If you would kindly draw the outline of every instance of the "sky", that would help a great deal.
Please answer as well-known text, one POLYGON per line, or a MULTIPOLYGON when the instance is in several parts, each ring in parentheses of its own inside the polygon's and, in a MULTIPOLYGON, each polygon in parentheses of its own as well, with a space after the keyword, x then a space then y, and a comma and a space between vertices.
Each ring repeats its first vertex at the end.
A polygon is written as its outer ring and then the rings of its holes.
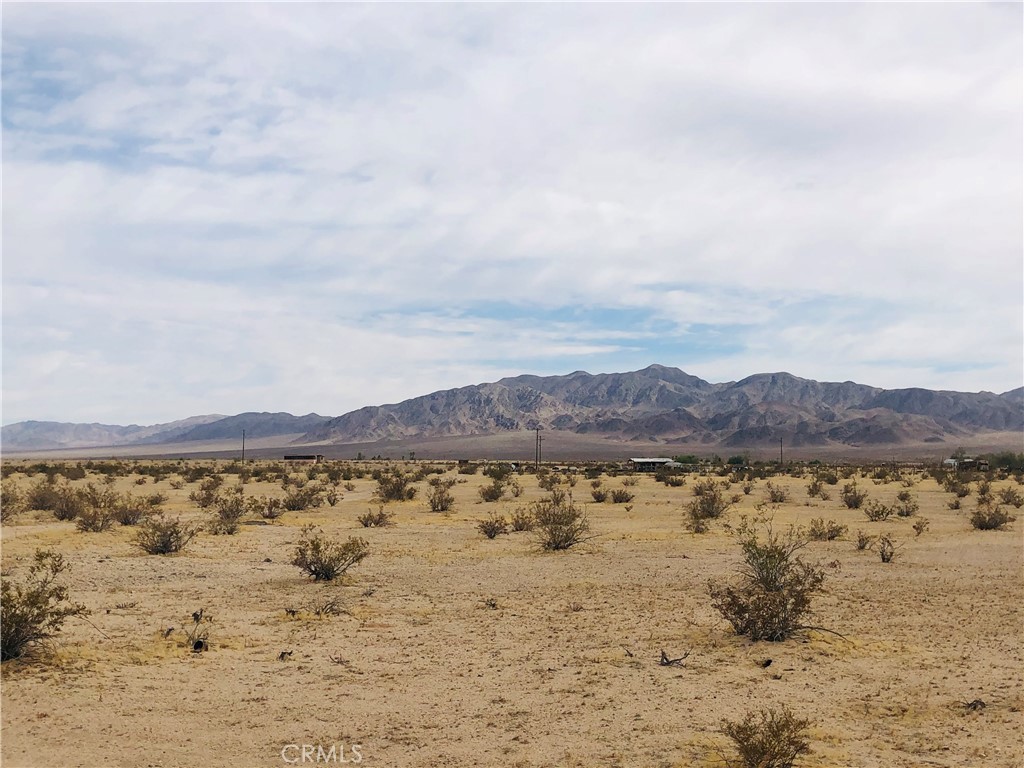
POLYGON ((2 419, 154 424, 199 414, 274 411, 328 415, 519 374, 629 371, 659 362, 718 383, 769 371, 877 386, 1001 392, 1024 385, 1024 28, 1021 4, 6 4, 2 5, 2 419))

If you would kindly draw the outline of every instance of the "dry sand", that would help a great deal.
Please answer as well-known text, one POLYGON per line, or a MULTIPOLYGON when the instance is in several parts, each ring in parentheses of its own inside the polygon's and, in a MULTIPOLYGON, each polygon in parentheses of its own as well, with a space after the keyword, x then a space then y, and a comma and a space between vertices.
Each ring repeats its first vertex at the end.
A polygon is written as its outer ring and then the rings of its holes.
MULTIPOLYGON (((850 526, 844 539, 810 544, 807 556, 832 566, 814 618, 847 638, 816 631, 782 643, 754 643, 735 636, 709 605, 706 580, 730 575, 740 559, 735 541, 719 521, 703 536, 686 532, 682 511, 695 480, 675 489, 641 477, 633 505, 588 504, 596 539, 565 552, 541 553, 532 533, 517 533, 487 541, 474 522, 543 495, 532 475, 524 475, 522 498, 483 505, 476 494, 485 478, 460 475, 452 514, 431 514, 422 498, 394 505, 396 526, 365 530, 354 519, 370 507, 374 481, 360 478, 336 507, 288 514, 272 525, 247 525, 235 536, 201 535, 176 557, 149 556, 134 547, 131 528, 84 534, 44 513, 28 513, 2 527, 3 567, 18 575, 36 547, 58 548, 72 563, 72 597, 91 608, 90 623, 72 618, 50 652, 2 665, 2 759, 5 766, 286 766, 301 758, 301 745, 344 748, 344 758, 370 766, 712 766, 726 747, 719 723, 758 707, 785 703, 811 722, 812 752, 798 766, 969 766, 1009 768, 1023 765, 1022 521, 1003 532, 973 531, 965 513, 947 509, 948 495, 930 478, 912 488, 931 527, 917 539, 906 518, 872 524, 837 500, 808 502, 805 480, 782 478, 793 498, 774 512, 776 525, 830 518, 850 526), (363 536, 373 553, 341 582, 312 584, 289 562, 302 525, 311 521, 333 537, 363 536), (890 565, 852 545, 857 529, 894 535, 903 548, 890 565), (191 654, 180 630, 200 607, 211 617, 209 651, 191 654), (318 619, 311 609, 330 598, 341 601, 348 613, 318 619), (676 658, 690 652, 682 667, 659 666, 661 650, 676 658), (978 698, 987 706, 972 712, 963 705, 978 698)), ((121 477, 116 489, 169 494, 168 510, 198 520, 207 519, 169 481, 141 486, 121 477)), ((734 523, 763 497, 763 480, 725 518, 734 523)), ((875 497, 889 502, 903 486, 859 481, 875 497)), ((245 492, 281 495, 279 486, 250 483, 245 492)), ((573 492, 589 498, 589 482, 581 477, 573 492)), ((621 478, 604 478, 606 488, 620 487, 621 478)))

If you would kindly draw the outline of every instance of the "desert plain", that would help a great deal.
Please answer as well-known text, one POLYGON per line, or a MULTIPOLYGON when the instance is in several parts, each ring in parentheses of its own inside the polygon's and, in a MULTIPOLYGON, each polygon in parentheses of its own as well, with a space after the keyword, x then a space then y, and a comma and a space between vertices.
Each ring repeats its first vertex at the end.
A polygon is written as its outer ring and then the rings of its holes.
MULTIPOLYGON (((700 475, 672 488, 649 474, 561 472, 558 486, 586 508, 592 537, 564 551, 543 551, 533 531, 485 537, 476 525, 494 512, 506 516, 547 495, 531 469, 514 477, 522 493, 485 503, 478 492, 490 479, 446 463, 414 483, 416 498, 387 504, 393 525, 365 528, 356 518, 378 506, 372 462, 286 466, 296 477, 344 466, 349 477, 335 505, 285 513, 273 522, 248 516, 235 535, 201 533, 176 555, 149 555, 136 546, 134 525, 86 533, 44 511, 27 511, 3 523, 1 536, 4 579, 21 579, 36 549, 53 549, 66 556, 71 599, 89 608, 89 616, 69 618, 53 641, 2 665, 2 762, 4 766, 268 766, 350 764, 396 768, 438 766, 722 766, 733 753, 720 725, 757 709, 784 705, 807 721, 811 752, 796 759, 796 766, 1011 768, 1024 765, 1024 567, 1020 520, 996 531, 975 530, 968 520, 976 492, 950 510, 951 493, 919 467, 873 475, 871 467, 848 470, 871 498, 886 503, 908 490, 920 507, 917 515, 872 522, 838 498, 845 476, 824 500, 806 493, 813 468, 798 466, 770 479, 789 494, 786 502, 764 506, 767 481, 715 475, 734 505, 703 534, 688 531, 685 510, 700 475), (843 536, 809 543, 800 555, 826 568, 824 591, 812 603, 814 628, 780 642, 755 642, 737 635, 712 605, 707 582, 733 578, 742 559, 735 532, 742 517, 766 514, 777 531, 821 519, 847 527, 843 536), (331 540, 365 538, 370 555, 333 582, 315 582, 290 563, 304 526, 311 524, 331 540), (429 477, 454 478, 452 510, 431 513, 426 501, 429 477), (858 531, 891 537, 898 547, 892 563, 855 546, 858 531), (209 647, 194 653, 186 635, 200 609, 209 647), (593 502, 594 478, 607 490, 628 489, 629 503, 593 502), (929 525, 918 535, 912 525, 922 517, 929 525)), ((100 472, 70 482, 138 495, 163 494, 166 513, 200 525, 212 517, 188 498, 200 482, 182 482, 180 469, 204 462, 168 462, 162 480, 137 472, 148 460, 108 483, 100 472)), ((283 496, 281 483, 249 479, 244 495, 283 496)), ((38 481, 7 461, 9 479, 25 490, 38 481)), ((1022 488, 1013 477, 1000 477, 991 488, 1022 488)), ((413 474, 425 463, 396 465, 413 474)), ((238 475, 225 474, 225 488, 238 483, 238 475)))

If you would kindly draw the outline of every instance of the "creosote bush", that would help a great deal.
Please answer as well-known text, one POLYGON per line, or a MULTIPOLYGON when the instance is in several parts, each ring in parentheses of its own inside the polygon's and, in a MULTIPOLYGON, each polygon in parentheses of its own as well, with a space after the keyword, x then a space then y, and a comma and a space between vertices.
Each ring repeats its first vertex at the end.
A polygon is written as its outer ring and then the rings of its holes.
POLYGON ((866 517, 872 522, 880 522, 888 519, 893 514, 893 508, 876 500, 872 499, 868 503, 863 510, 866 517))
POLYGON ((789 493, 787 489, 781 486, 776 485, 768 480, 765 487, 765 499, 768 503, 775 504, 781 504, 789 501, 789 493))
POLYGON ((357 521, 364 527, 385 527, 393 525, 393 514, 385 509, 384 506, 380 506, 376 512, 369 510, 362 515, 358 516, 357 521))
POLYGON ((495 502, 499 500, 503 497, 505 489, 505 481, 498 478, 493 478, 491 484, 482 487, 478 489, 478 493, 482 501, 487 502, 495 502))
POLYGON ((847 530, 847 526, 840 524, 833 520, 825 521, 819 517, 811 520, 808 531, 808 534, 811 539, 817 541, 829 541, 834 540, 845 534, 847 530))
POLYGON ((978 530, 999 530, 1003 528, 1008 524, 1016 520, 1015 516, 1011 515, 1000 505, 994 505, 990 504, 979 504, 971 514, 970 521, 973 527, 978 530))
POLYGON ((810 542, 808 537, 800 528, 790 528, 784 535, 774 531, 770 521, 760 521, 765 533, 760 535, 757 526, 749 524, 745 519, 736 532, 744 557, 738 572, 738 580, 733 583, 709 582, 708 587, 713 606, 732 626, 737 635, 749 636, 753 640, 782 641, 800 630, 813 628, 803 622, 811 611, 811 600, 822 588, 826 573, 821 567, 804 562, 797 554, 810 542))
POLYGON ((891 563, 897 554, 897 547, 895 541, 891 539, 888 535, 881 535, 878 540, 878 553, 883 563, 891 563))
POLYGON ((634 500, 634 494, 624 488, 621 489, 613 489, 611 492, 611 499, 614 504, 624 504, 634 500))
POLYGON ((852 509, 860 509, 867 497, 869 493, 858 488, 855 480, 851 482, 844 484, 840 494, 841 499, 847 508, 852 509))
POLYGON ((688 518, 687 525, 690 530, 695 533, 707 532, 709 520, 721 517, 733 503, 726 499, 720 484, 709 478, 694 485, 694 497, 689 503, 686 508, 688 518))
POLYGON ((900 517, 911 517, 917 513, 919 509, 919 504, 913 494, 908 490, 903 490, 898 493, 896 500, 893 506, 895 513, 900 517))
POLYGON ((591 492, 592 497, 595 502, 600 503, 604 503, 608 498, 608 493, 606 490, 599 488, 594 488, 591 492))
POLYGON ((413 477, 396 466, 374 471, 373 476, 378 485, 375 495, 380 502, 385 503, 391 501, 402 501, 413 500, 418 490, 412 486, 413 477))
POLYGON ((4 479, 0 485, 0 521, 7 522, 25 511, 27 506, 25 496, 20 490, 16 482, 12 479, 4 479))
POLYGON ((1017 489, 1007 486, 1002 489, 999 494, 1000 503, 1010 505, 1018 509, 1024 506, 1024 496, 1017 489))
POLYGON ((736 758, 725 760, 729 768, 791 768, 798 757, 810 751, 806 734, 811 722, 796 717, 789 709, 784 706, 778 709, 769 708, 749 713, 740 721, 722 721, 721 732, 731 740, 736 751, 736 758))
POLYGON ((429 489, 427 493, 427 499, 431 512, 446 512, 451 510, 455 500, 451 490, 457 482, 454 478, 433 477, 428 480, 429 489))
POLYGON ((136 538, 136 545, 149 554, 170 554, 178 552, 186 546, 199 532, 199 528, 184 523, 178 518, 169 518, 162 512, 151 516, 140 525, 136 538))
POLYGON ((510 525, 511 530, 515 532, 532 531, 537 523, 533 512, 527 508, 519 507, 511 514, 510 525))
POLYGON ((499 535, 508 533, 508 524, 504 516, 499 515, 492 513, 488 518, 479 522, 477 527, 479 531, 489 539, 494 539, 499 535))
POLYGON ((108 530, 112 525, 114 521, 113 515, 105 509, 96 507, 88 507, 80 512, 75 521, 76 526, 79 531, 86 532, 102 532, 108 530))
POLYGON ((214 516, 209 525, 209 531, 215 535, 233 535, 239 530, 240 522, 247 510, 246 501, 239 486, 236 490, 216 496, 213 505, 214 516))
POLYGON ((858 550, 864 550, 869 549, 874 545, 875 537, 868 534, 861 530, 857 531, 856 548, 858 550))
POLYGON ((0 583, 0 661, 5 662, 22 656, 31 647, 51 639, 62 627, 68 617, 88 615, 84 606, 68 602, 68 588, 57 580, 69 568, 61 554, 48 550, 36 550, 25 581, 19 582, 6 577, 0 583))
POLYGON ((332 580, 345 573, 349 568, 363 560, 369 553, 369 545, 365 540, 352 536, 344 542, 330 541, 323 536, 322 531, 311 525, 307 525, 302 530, 301 538, 291 563, 318 582, 332 580))
POLYGON ((541 547, 546 550, 558 551, 567 549, 589 538, 590 525, 584 510, 566 498, 563 493, 559 499, 553 493, 551 498, 543 499, 530 503, 529 508, 533 516, 541 547))

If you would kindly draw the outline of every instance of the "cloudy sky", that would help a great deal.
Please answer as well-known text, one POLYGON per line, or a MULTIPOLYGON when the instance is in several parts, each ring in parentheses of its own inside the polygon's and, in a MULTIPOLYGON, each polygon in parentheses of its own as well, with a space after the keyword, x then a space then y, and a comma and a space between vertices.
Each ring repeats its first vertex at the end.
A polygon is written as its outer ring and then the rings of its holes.
POLYGON ((1024 384, 1022 240, 1022 10, 1019 4, 556 5, 3 4, 3 419, 155 423, 198 414, 264 410, 330 414, 515 374, 625 371, 660 362, 716 382, 782 369, 803 377, 883 386, 1003 391, 1024 384))

